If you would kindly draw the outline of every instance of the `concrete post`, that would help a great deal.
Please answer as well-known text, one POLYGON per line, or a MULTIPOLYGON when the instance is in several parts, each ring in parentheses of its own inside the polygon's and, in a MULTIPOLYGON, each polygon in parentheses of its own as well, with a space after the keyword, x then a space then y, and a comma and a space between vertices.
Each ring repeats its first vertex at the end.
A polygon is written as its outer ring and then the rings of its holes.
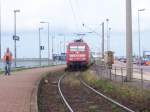
POLYGON ((126 71, 127 75, 127 81, 131 81, 133 76, 133 70, 132 55, 132 11, 131 6, 132 8, 131 3, 132 5, 131 0, 126 0, 126 55, 127 61, 126 65, 127 69, 126 71))

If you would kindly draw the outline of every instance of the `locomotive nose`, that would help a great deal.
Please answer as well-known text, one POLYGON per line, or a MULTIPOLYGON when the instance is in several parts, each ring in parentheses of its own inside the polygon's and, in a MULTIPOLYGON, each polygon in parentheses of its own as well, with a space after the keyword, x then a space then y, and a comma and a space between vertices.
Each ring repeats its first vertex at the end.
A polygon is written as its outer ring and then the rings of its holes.
POLYGON ((76 53, 77 54, 79 54, 78 50, 76 53))

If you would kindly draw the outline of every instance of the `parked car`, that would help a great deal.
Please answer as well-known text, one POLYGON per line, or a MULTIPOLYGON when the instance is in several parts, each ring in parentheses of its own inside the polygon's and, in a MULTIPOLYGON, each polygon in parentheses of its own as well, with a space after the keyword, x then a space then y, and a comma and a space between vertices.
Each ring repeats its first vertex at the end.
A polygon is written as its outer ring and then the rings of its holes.
POLYGON ((145 60, 145 64, 143 65, 149 66, 150 64, 150 59, 143 59, 145 60))
POLYGON ((133 58, 133 64, 136 64, 137 63, 137 59, 133 58))
POLYGON ((141 60, 137 59, 136 63, 138 66, 139 64, 141 65, 146 65, 148 61, 147 59, 141 59, 141 60), (141 64, 140 64, 141 63, 141 64))
POLYGON ((121 61, 120 62, 126 63, 126 58, 121 58, 117 60, 121 61))

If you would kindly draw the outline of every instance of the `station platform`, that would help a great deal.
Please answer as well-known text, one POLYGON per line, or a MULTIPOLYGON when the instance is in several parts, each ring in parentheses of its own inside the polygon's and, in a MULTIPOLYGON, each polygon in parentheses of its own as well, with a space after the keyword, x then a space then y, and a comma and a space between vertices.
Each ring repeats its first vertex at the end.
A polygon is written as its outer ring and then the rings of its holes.
POLYGON ((50 67, 44 68, 39 68, 26 70, 15 72, 13 72, 10 76, 6 76, 2 75, 0 77, 0 112, 37 112, 37 95, 38 85, 40 81, 40 80, 47 72, 51 72, 55 71, 62 70, 65 68, 65 65, 61 65, 59 66, 50 67))

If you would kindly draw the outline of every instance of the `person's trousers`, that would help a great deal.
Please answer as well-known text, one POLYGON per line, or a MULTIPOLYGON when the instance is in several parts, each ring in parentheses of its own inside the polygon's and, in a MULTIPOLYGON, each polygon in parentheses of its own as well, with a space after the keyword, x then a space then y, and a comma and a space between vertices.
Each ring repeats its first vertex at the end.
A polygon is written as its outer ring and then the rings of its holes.
POLYGON ((6 63, 5 68, 5 75, 10 75, 10 70, 11 64, 10 63, 6 63))

